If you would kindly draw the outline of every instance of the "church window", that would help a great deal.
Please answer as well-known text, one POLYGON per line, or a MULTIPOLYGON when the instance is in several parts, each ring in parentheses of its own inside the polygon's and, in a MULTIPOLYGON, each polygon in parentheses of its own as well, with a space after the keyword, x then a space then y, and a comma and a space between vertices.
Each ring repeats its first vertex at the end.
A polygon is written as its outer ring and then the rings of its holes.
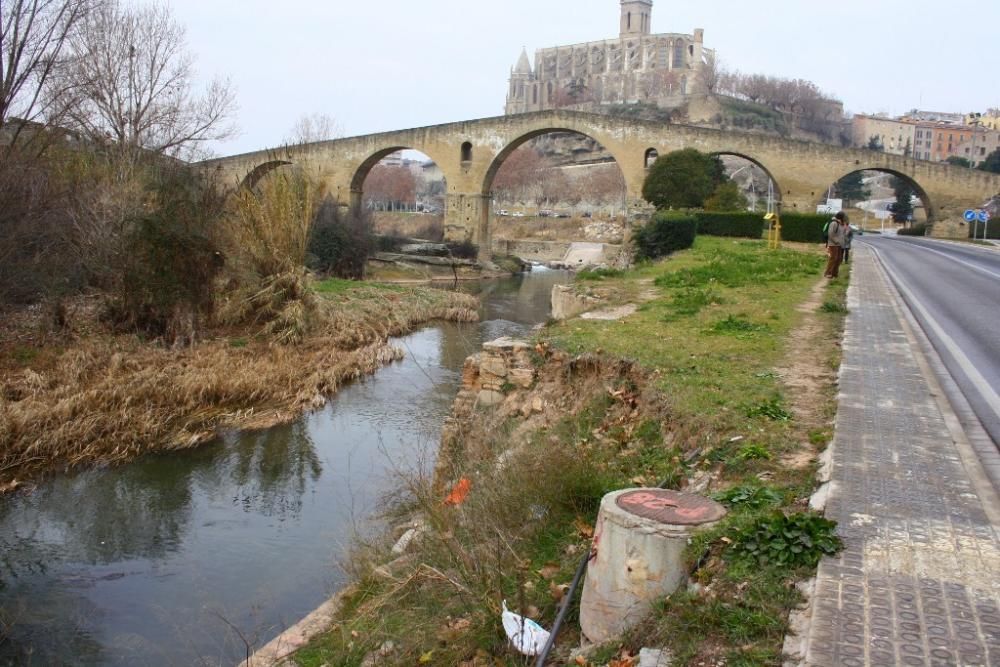
POLYGON ((694 47, 695 46, 691 45, 688 47, 690 56, 693 57, 694 55, 694 47))
POLYGON ((631 27, 631 15, 630 11, 627 15, 627 27, 630 31, 631 27))
POLYGON ((672 68, 676 69, 682 67, 684 63, 684 45, 679 41, 675 43, 674 50, 672 68))
POLYGON ((467 141, 462 144, 461 149, 461 162, 471 162, 472 158, 472 144, 467 141))
POLYGON ((533 85, 533 104, 537 104, 538 102, 538 88, 536 84, 534 87, 533 85))

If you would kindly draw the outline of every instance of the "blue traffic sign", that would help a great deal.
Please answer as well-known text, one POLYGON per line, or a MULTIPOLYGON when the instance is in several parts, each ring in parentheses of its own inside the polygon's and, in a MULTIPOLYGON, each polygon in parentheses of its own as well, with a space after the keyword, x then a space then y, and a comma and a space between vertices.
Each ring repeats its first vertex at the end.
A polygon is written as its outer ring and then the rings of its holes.
POLYGON ((977 216, 976 211, 970 209, 965 211, 964 215, 964 219, 968 222, 974 222, 977 220, 977 216))
POLYGON ((990 218, 989 213, 985 210, 980 210, 978 213, 978 218, 979 222, 983 222, 984 223, 988 222, 990 218))

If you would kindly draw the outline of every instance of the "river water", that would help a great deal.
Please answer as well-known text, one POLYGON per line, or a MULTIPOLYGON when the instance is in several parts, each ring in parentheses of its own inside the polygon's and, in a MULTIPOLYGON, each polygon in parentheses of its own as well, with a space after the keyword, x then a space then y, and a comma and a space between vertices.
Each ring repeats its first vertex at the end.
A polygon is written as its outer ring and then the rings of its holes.
POLYGON ((370 517, 380 498, 396 486, 399 473, 432 464, 442 425, 457 391, 465 358, 480 349, 481 343, 504 335, 523 336, 548 317, 551 286, 571 281, 566 273, 545 270, 476 286, 483 298, 482 321, 475 324, 438 323, 394 341, 407 352, 406 359, 342 389, 325 408, 293 423, 261 432, 226 434, 216 442, 188 452, 146 457, 128 466, 55 477, 29 493, 0 498, 0 665, 233 665, 246 656, 244 638, 258 648, 315 608, 346 582, 340 563, 353 535, 371 529, 370 517))

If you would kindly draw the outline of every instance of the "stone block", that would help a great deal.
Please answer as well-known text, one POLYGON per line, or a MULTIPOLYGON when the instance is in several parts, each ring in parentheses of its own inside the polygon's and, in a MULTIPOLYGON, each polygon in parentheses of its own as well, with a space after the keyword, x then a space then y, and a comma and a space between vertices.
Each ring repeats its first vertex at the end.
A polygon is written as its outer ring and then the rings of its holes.
POLYGON ((476 403, 477 407, 481 408, 490 407, 495 407, 503 403, 505 399, 505 395, 499 392, 485 389, 479 392, 476 403))
POLYGON ((531 387, 535 379, 535 372, 531 369, 524 369, 516 368, 511 370, 509 376, 511 382, 516 385, 525 388, 531 387))

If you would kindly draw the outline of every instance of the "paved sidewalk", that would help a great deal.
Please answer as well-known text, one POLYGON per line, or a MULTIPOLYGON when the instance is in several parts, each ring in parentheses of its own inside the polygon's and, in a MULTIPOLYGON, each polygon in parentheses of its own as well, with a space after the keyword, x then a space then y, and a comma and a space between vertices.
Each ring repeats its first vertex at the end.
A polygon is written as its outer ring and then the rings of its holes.
POLYGON ((818 568, 806 654, 807 665, 923 665, 1000 666, 1000 526, 989 518, 998 516, 997 493, 979 468, 972 449, 949 431, 949 410, 940 408, 937 384, 922 373, 926 366, 885 277, 868 247, 855 246, 836 429, 826 515, 838 521, 846 547, 838 559, 825 559, 818 568))

